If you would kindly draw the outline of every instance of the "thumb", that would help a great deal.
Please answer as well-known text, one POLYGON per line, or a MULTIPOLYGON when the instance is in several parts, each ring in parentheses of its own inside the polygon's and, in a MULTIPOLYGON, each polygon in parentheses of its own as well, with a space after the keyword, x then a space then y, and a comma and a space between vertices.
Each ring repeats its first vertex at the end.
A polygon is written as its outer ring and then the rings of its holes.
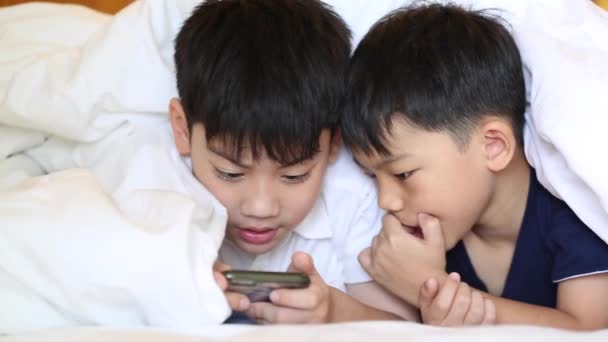
POLYGON ((445 243, 442 229, 439 221, 436 217, 423 213, 419 213, 418 218, 419 224, 422 231, 424 240, 430 244, 437 247, 442 247, 440 248, 445 249, 445 243))
POLYGON ((292 261, 288 269, 288 272, 301 272, 306 274, 310 277, 311 276, 318 276, 318 272, 314 266, 313 260, 311 256, 303 252, 295 252, 292 257, 292 261))
POLYGON ((213 265, 213 273, 214 279, 218 286, 224 291, 228 288, 228 284, 227 280, 222 272, 232 269, 229 265, 216 261, 213 265))

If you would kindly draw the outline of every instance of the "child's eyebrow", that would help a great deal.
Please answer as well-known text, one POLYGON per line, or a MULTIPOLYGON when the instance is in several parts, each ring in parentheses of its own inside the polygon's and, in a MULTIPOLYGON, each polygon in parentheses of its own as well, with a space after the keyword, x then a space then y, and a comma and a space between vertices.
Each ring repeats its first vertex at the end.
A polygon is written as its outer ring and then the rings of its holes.
POLYGON ((238 166, 242 168, 248 169, 251 168, 251 165, 246 165, 241 162, 231 155, 225 152, 217 150, 210 146, 208 146, 209 151, 225 159, 238 166))
MULTIPOLYGON (((378 169, 389 164, 402 159, 405 159, 411 156, 409 153, 402 153, 402 154, 391 156, 386 159, 380 161, 374 165, 373 169, 378 169)), ((366 168, 354 157, 353 156, 353 161, 354 161, 356 165, 365 170, 366 168)))
POLYGON ((409 153, 401 153, 403 154, 389 156, 388 158, 381 161, 376 164, 374 168, 376 168, 377 169, 392 163, 399 160, 405 159, 411 156, 409 153))
POLYGON ((281 168, 281 169, 288 168, 295 165, 300 164, 306 161, 313 160, 316 155, 316 153, 312 156, 306 156, 298 158, 287 163, 282 165, 281 168))

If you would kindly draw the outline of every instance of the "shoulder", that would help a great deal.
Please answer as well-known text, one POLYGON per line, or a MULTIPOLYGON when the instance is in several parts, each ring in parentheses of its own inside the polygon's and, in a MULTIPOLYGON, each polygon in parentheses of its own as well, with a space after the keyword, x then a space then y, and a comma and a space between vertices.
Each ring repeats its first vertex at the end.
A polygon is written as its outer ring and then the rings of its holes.
POLYGON ((533 173, 531 178, 529 202, 524 220, 526 227, 521 228, 530 230, 539 229, 540 236, 553 263, 552 278, 555 282, 593 273, 602 273, 608 271, 608 245, 585 224, 564 201, 557 198, 538 183, 533 173))
POLYGON ((551 235, 564 230, 571 231, 581 231, 584 233, 591 232, 589 228, 587 227, 567 204, 567 203, 553 195, 539 183, 533 170, 532 171, 527 209, 525 210, 533 210, 538 220, 536 223, 542 228, 544 234, 551 235))

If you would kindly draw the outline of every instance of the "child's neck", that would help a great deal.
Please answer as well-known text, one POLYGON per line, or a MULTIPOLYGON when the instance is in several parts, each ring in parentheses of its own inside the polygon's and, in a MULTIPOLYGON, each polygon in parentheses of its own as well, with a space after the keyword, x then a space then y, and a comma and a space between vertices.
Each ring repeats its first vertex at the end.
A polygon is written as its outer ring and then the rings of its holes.
POLYGON ((507 168, 498 173, 493 196, 489 205, 480 221, 473 229, 474 234, 487 243, 504 243, 515 244, 519 233, 526 206, 529 189, 530 177, 530 167, 525 158, 523 151, 518 151, 507 168))

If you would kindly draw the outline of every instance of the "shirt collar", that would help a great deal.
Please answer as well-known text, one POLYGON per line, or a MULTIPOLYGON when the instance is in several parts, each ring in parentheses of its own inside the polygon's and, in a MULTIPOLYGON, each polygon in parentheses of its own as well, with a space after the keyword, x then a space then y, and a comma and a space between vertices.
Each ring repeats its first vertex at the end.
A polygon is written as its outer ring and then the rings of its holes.
POLYGON ((333 234, 331 229, 329 216, 322 191, 311 210, 301 223, 294 228, 293 232, 307 239, 320 239, 331 238, 333 234))

